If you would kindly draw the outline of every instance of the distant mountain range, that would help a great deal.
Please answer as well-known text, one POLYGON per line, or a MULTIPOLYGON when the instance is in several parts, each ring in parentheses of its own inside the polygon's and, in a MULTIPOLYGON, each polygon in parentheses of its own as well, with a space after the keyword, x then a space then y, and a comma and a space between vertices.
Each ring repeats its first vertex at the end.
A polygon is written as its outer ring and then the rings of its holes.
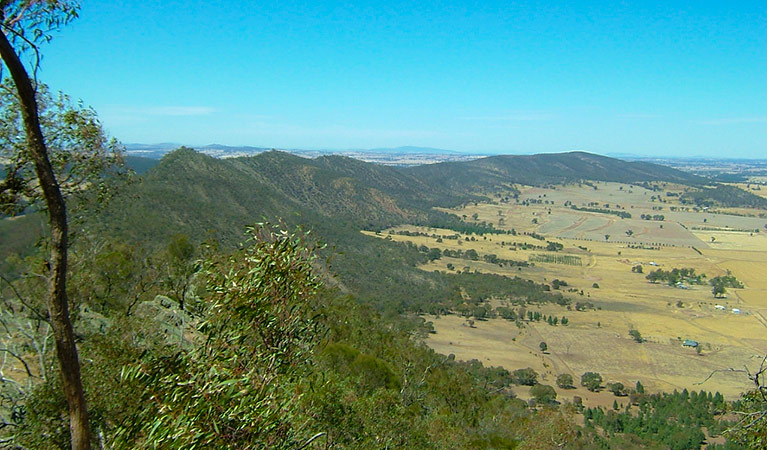
POLYGON ((132 143, 125 144, 126 152, 132 155, 159 158, 163 155, 183 146, 191 147, 202 153, 218 157, 226 157, 252 155, 271 150, 280 150, 290 153, 311 155, 336 154, 378 153, 403 155, 412 154, 453 155, 467 155, 467 153, 451 150, 427 147, 407 146, 392 148, 352 149, 321 149, 317 150, 276 148, 249 146, 230 146, 219 144, 210 144, 202 146, 194 146, 176 143, 164 143, 150 144, 132 143))
MULTIPOLYGON (((488 155, 464 153, 452 150, 424 147, 407 146, 392 148, 354 149, 325 149, 317 150, 295 149, 280 149, 250 146, 229 146, 218 144, 208 144, 210 145, 192 147, 198 152, 218 158, 229 158, 256 155, 267 151, 276 150, 308 158, 315 158, 328 155, 339 155, 354 158, 362 161, 394 166, 404 167, 450 161, 466 161, 488 155)), ((185 145, 174 143, 161 143, 157 144, 125 144, 126 152, 129 157, 138 157, 154 159, 160 159, 166 154, 185 145)))

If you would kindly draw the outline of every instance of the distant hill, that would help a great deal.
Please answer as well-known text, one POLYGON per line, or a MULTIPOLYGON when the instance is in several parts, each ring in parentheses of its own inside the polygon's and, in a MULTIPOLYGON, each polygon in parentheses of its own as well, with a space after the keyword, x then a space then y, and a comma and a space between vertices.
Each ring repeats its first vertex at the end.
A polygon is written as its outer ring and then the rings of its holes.
POLYGON ((157 159, 145 157, 126 155, 125 159, 125 163, 128 168, 134 171, 138 174, 143 174, 147 172, 152 168, 159 164, 159 160, 157 159))
POLYGON ((399 310, 402 301, 430 304, 455 295, 438 275, 416 270, 419 251, 360 234, 360 229, 377 230, 397 224, 408 223, 470 231, 466 227, 481 228, 475 224, 466 224, 456 216, 436 211, 433 206, 451 206, 478 200, 477 191, 515 183, 539 184, 578 179, 621 181, 678 181, 696 179, 676 170, 644 163, 632 163, 581 153, 516 157, 491 157, 474 161, 435 164, 410 168, 400 168, 365 162, 342 156, 323 156, 312 159, 278 151, 269 151, 246 157, 216 158, 188 149, 180 149, 167 154, 136 183, 128 188, 129 192, 98 217, 105 231, 161 247, 176 233, 185 233, 197 242, 213 237, 226 245, 235 245, 240 241, 244 227, 263 220, 282 220, 290 227, 300 225, 313 230, 317 236, 341 254, 334 258, 333 269, 342 285, 361 298, 399 310))
POLYGON ((427 147, 405 146, 393 148, 377 148, 366 150, 370 152, 386 153, 401 154, 461 154, 462 152, 451 150, 427 147))
POLYGON ((341 156, 327 156, 311 159, 276 151, 263 152, 255 156, 219 159, 188 149, 181 149, 169 153, 145 175, 141 183, 135 188, 141 203, 117 208, 111 213, 122 217, 112 223, 134 224, 136 231, 143 228, 140 224, 147 218, 158 229, 145 231, 143 238, 150 238, 152 234, 171 235, 174 227, 195 228, 194 234, 215 230, 230 236, 239 236, 244 225, 266 218, 282 218, 291 223, 308 223, 313 226, 329 221, 346 223, 356 228, 374 229, 404 222, 427 223, 430 217, 446 216, 430 209, 436 205, 452 205, 475 198, 467 194, 456 193, 437 185, 427 184, 397 168, 364 162, 341 156))
MULTIPOLYGON (((141 196, 152 202, 124 209, 120 214, 137 213, 142 217, 154 216, 168 227, 178 224, 193 224, 201 230, 225 230, 266 217, 281 217, 294 223, 343 222, 355 228, 377 229, 400 223, 434 224, 456 219, 432 210, 433 206, 451 206, 477 199, 477 192, 514 184, 541 184, 580 180, 628 182, 659 181, 698 183, 702 179, 671 168, 643 162, 628 162, 581 152, 524 156, 495 156, 471 161, 442 163, 405 168, 368 163, 347 157, 331 155, 310 159, 279 151, 266 151, 253 156, 219 159, 185 148, 169 153, 147 173, 139 187, 141 196)), ((130 158, 130 162, 143 170, 151 166, 145 159, 130 158)))
POLYGON ((331 156, 309 159, 282 152, 271 151, 248 157, 217 159, 186 148, 170 153, 95 218, 95 227, 129 242, 142 242, 150 247, 163 248, 174 234, 185 233, 195 242, 213 238, 226 246, 237 245, 241 240, 245 226, 266 220, 273 222, 281 220, 289 227, 302 226, 313 231, 315 236, 330 247, 325 255, 332 258, 332 271, 339 276, 334 282, 363 299, 391 309, 399 309, 400 301, 434 304, 456 296, 452 286, 436 274, 424 273, 415 268, 423 256, 416 249, 360 234, 361 229, 378 229, 401 223, 463 225, 459 218, 431 209, 431 205, 448 205, 471 199, 438 187, 427 185, 397 169, 338 156, 331 156))
MULTIPOLYGON (((277 150, 289 153, 312 158, 330 155, 341 155, 372 162, 376 162, 388 165, 401 165, 405 166, 444 161, 468 160, 480 157, 479 155, 468 154, 452 150, 425 147, 405 146, 393 148, 358 149, 315 149, 311 150, 294 148, 290 149, 280 149, 250 146, 230 146, 218 144, 211 144, 202 146, 192 146, 199 152, 219 158, 227 158, 245 156, 251 156, 271 150, 277 150)), ((168 153, 183 146, 183 144, 165 143, 157 144, 125 144, 127 155, 159 159, 168 153)))
POLYGON ((686 184, 703 184, 705 179, 668 167, 645 162, 629 162, 583 152, 571 152, 569 153, 529 155, 501 155, 463 162, 451 162, 407 168, 405 172, 414 176, 426 183, 447 186, 463 191, 493 188, 514 183, 533 185, 568 182, 580 180, 610 181, 627 183, 649 181, 662 181, 686 184))
MULTIPOLYGON (((182 144, 172 143, 161 143, 157 144, 126 144, 125 148, 128 155, 155 159, 159 159, 176 149, 182 147, 182 144)), ((216 157, 227 157, 249 155, 257 154, 271 149, 267 148, 248 146, 229 146, 218 144, 210 144, 196 148, 198 151, 216 157)))
POLYGON ((714 206, 733 207, 767 208, 767 199, 756 195, 752 193, 734 186, 724 185, 718 185, 712 188, 703 187, 698 190, 685 193, 681 197, 682 203, 694 204, 700 207, 710 207, 714 206))

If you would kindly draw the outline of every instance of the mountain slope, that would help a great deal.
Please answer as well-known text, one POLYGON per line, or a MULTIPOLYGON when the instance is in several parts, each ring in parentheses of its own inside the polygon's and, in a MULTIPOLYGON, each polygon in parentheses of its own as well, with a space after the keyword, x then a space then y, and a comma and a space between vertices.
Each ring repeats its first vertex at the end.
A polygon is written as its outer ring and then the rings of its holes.
MULTIPOLYGON (((265 220, 283 220, 289 227, 300 226, 314 230, 316 236, 332 248, 327 255, 333 257, 333 271, 339 275, 339 283, 360 298, 398 310, 413 310, 460 297, 445 276, 415 269, 425 256, 414 248, 363 235, 361 229, 375 230, 402 223, 410 223, 446 227, 466 226, 458 217, 435 211, 432 206, 450 206, 478 199, 473 194, 482 189, 511 183, 565 180, 582 173, 582 178, 656 180, 649 175, 666 172, 664 168, 634 164, 586 154, 544 155, 529 157, 494 157, 472 162, 435 164, 412 170, 372 164, 341 156, 327 156, 311 159, 274 151, 248 157, 218 159, 187 149, 179 149, 167 155, 136 184, 121 202, 114 205, 99 218, 106 231, 158 246, 164 246, 175 233, 185 233, 197 242, 213 238, 230 247, 240 241, 244 227, 265 220)), ((684 179, 684 174, 671 170, 665 179, 684 179)))
POLYGON ((628 162, 612 158, 581 152, 529 155, 508 155, 494 156, 466 162, 452 162, 407 168, 402 171, 418 178, 426 183, 446 186, 463 191, 494 188, 514 183, 535 185, 583 180, 610 181, 628 183, 647 181, 657 181, 676 182, 686 184, 700 184, 706 180, 669 167, 643 162, 628 162))

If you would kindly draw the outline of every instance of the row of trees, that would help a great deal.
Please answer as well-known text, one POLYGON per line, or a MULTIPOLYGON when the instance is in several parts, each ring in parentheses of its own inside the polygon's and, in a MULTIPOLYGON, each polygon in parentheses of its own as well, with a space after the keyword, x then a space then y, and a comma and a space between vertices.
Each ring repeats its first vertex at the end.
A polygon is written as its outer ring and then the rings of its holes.
MULTIPOLYGON (((689 284, 695 284, 699 285, 705 283, 704 279, 706 278, 706 274, 696 274, 695 269, 691 268, 675 268, 670 271, 659 269, 650 272, 645 278, 652 283, 657 283, 661 281, 667 282, 668 285, 675 285, 682 282, 689 284)), ((638 274, 642 272, 637 269, 638 274)))
POLYGON ((728 274, 723 276, 718 276, 713 278, 709 281, 712 287, 712 293, 716 298, 723 297, 726 293, 728 288, 736 288, 741 289, 744 287, 743 284, 732 275, 728 271, 728 274))

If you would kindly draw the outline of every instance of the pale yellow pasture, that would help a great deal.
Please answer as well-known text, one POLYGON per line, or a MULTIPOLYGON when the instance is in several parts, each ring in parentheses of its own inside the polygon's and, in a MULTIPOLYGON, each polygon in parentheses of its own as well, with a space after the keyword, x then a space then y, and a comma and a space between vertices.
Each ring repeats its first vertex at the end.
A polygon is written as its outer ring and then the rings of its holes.
POLYGON ((722 231, 694 231, 693 234, 700 240, 705 242, 711 249, 732 250, 743 250, 767 252, 767 232, 752 233, 746 232, 722 231))
MULTIPOLYGON (((378 237, 443 249, 475 250, 480 256, 480 261, 445 257, 423 265, 422 270, 452 272, 467 270, 521 277, 548 284, 554 279, 566 280, 573 292, 563 292, 574 303, 591 302, 597 308, 579 312, 556 305, 527 305, 528 310, 570 319, 569 326, 551 326, 543 322, 525 323, 522 329, 502 318, 475 322, 475 327, 468 327, 466 319, 453 315, 432 320, 437 333, 428 337, 427 344, 441 353, 454 353, 458 359, 477 359, 488 365, 500 365, 510 370, 531 366, 546 378, 542 381, 553 386, 557 373, 571 373, 577 381, 584 371, 598 371, 609 381, 619 381, 631 387, 639 380, 651 390, 702 389, 721 392, 732 399, 751 386, 745 375, 727 369, 756 365, 767 350, 767 232, 706 231, 692 228, 759 228, 767 219, 688 210, 671 212, 677 198, 636 186, 596 182, 598 189, 575 185, 553 189, 522 187, 519 198, 547 202, 542 204, 480 203, 447 210, 470 222, 487 222, 502 230, 515 230, 519 235, 459 236, 459 240, 443 238, 457 232, 404 225, 390 231, 417 231, 430 236, 404 236, 382 232, 378 237), (725 298, 714 298, 709 284, 678 287, 649 283, 645 275, 655 269, 692 268, 710 278, 731 273, 744 283, 745 289, 729 289, 725 298), (512 242, 546 247, 546 240, 561 243, 565 247, 561 253, 580 257, 582 266, 542 263, 529 267, 501 266, 483 261, 481 256, 494 253, 498 258, 525 261, 533 254, 553 254, 542 249, 513 250, 512 242), (632 219, 622 219, 615 215, 578 211, 564 206, 564 202, 632 213, 632 219), (685 338, 700 342, 701 354, 680 344, 685 338), (638 345, 628 334, 629 329, 639 330, 647 342, 638 345), (664 214, 665 221, 641 220, 641 214, 664 214), (542 340, 548 344, 549 352, 543 355, 537 347, 542 340), (543 241, 521 234, 535 232, 546 237, 543 241), (634 273, 632 269, 641 264, 644 273, 634 273), (715 375, 700 385, 713 371, 715 375)), ((579 389, 558 390, 560 397, 578 395, 599 405, 613 398, 579 389)))

